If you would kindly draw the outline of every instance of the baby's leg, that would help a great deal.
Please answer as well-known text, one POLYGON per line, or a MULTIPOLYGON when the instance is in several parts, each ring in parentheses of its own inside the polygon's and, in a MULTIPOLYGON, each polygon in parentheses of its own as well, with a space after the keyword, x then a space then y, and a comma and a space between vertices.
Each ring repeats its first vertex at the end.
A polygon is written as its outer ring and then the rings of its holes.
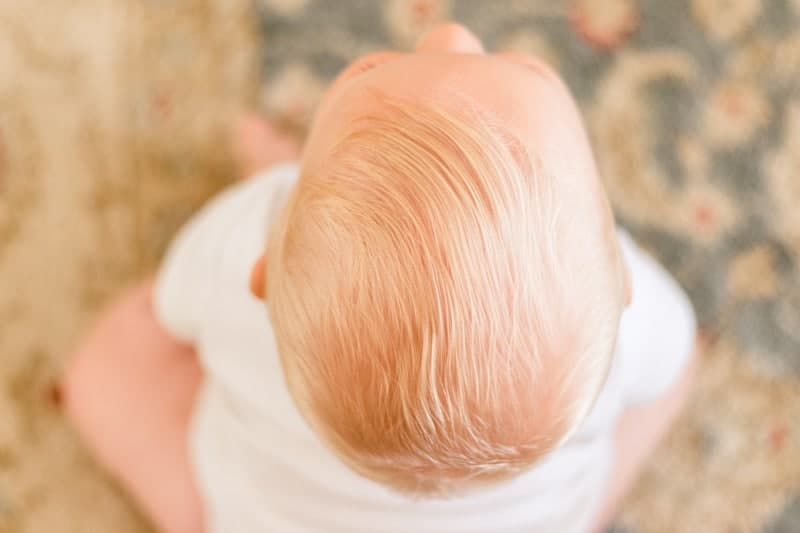
POLYGON ((145 283, 125 295, 105 313, 77 350, 64 376, 64 394, 65 408, 98 461, 112 473, 149 515, 161 531, 167 533, 203 533, 202 509, 191 471, 187 447, 187 430, 195 398, 202 376, 192 349, 173 340, 155 322, 151 308, 151 284, 145 283))

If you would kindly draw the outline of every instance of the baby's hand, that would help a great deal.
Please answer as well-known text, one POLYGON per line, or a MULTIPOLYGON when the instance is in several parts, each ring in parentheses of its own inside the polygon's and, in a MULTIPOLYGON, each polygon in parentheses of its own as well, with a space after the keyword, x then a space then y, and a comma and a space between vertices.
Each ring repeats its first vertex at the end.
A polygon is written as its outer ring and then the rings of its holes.
POLYGON ((278 163, 296 160, 299 156, 299 147, 297 141, 288 135, 279 131, 263 117, 257 114, 246 116, 239 120, 234 129, 233 147, 234 155, 238 163, 241 178, 246 179, 259 172, 278 163))

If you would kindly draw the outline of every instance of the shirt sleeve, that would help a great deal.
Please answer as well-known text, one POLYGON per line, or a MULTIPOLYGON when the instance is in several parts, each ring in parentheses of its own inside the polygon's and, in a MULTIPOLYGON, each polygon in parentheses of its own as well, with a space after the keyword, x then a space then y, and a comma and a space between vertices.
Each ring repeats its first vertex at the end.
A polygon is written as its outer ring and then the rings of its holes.
POLYGON ((220 218, 224 210, 220 202, 217 198, 196 213, 178 232, 169 247, 156 277, 153 300, 156 319, 173 336, 186 342, 194 342, 205 310, 208 306, 213 286, 212 282, 219 264, 221 253, 221 244, 218 238, 220 218))
POLYGON ((618 235, 623 253, 631 274, 632 294, 631 304, 622 315, 618 340, 625 404, 631 406, 654 400, 663 395, 678 378, 695 350, 696 326, 696 317, 689 298, 670 274, 651 257, 641 250, 626 233, 620 231, 618 235))
POLYGON ((157 320, 174 337, 192 343, 196 342, 205 322, 213 309, 222 284, 227 255, 242 248, 246 232, 242 230, 252 221, 257 228, 252 254, 247 254, 247 264, 241 272, 237 272, 237 280, 242 279, 245 284, 253 258, 263 246, 262 234, 266 229, 267 222, 278 213, 299 172, 295 163, 286 163, 264 170, 258 174, 233 185, 215 197, 182 227, 169 247, 156 278, 154 292, 154 312, 157 320))

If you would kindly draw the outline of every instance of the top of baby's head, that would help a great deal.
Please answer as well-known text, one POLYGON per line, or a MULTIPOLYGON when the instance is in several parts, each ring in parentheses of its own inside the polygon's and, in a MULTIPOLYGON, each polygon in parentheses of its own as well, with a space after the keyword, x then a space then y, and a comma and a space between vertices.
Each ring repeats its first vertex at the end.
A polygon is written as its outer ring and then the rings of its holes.
POLYGON ((355 471, 388 486, 417 495, 444 496, 520 474, 565 439, 589 410, 605 378, 623 305, 615 258, 616 249, 600 226, 598 213, 588 213, 574 197, 515 137, 483 118, 405 102, 394 102, 388 115, 368 119, 340 142, 319 173, 303 175, 280 221, 273 228, 268 249, 268 305, 289 389, 304 416, 332 449, 355 471))

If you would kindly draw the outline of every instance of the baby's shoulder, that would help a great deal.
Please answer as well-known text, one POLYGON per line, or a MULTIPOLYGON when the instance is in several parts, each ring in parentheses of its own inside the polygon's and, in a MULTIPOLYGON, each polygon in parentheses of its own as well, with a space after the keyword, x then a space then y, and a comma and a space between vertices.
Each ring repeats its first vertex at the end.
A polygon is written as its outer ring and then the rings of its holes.
POLYGON ((230 231, 234 230, 237 222, 247 215, 252 215, 261 218, 271 218, 274 211, 278 210, 291 189, 297 176, 297 168, 295 164, 287 164, 266 170, 245 180, 230 185, 209 200, 192 218, 181 232, 193 233, 196 240, 203 240, 210 244, 226 240, 230 231))

